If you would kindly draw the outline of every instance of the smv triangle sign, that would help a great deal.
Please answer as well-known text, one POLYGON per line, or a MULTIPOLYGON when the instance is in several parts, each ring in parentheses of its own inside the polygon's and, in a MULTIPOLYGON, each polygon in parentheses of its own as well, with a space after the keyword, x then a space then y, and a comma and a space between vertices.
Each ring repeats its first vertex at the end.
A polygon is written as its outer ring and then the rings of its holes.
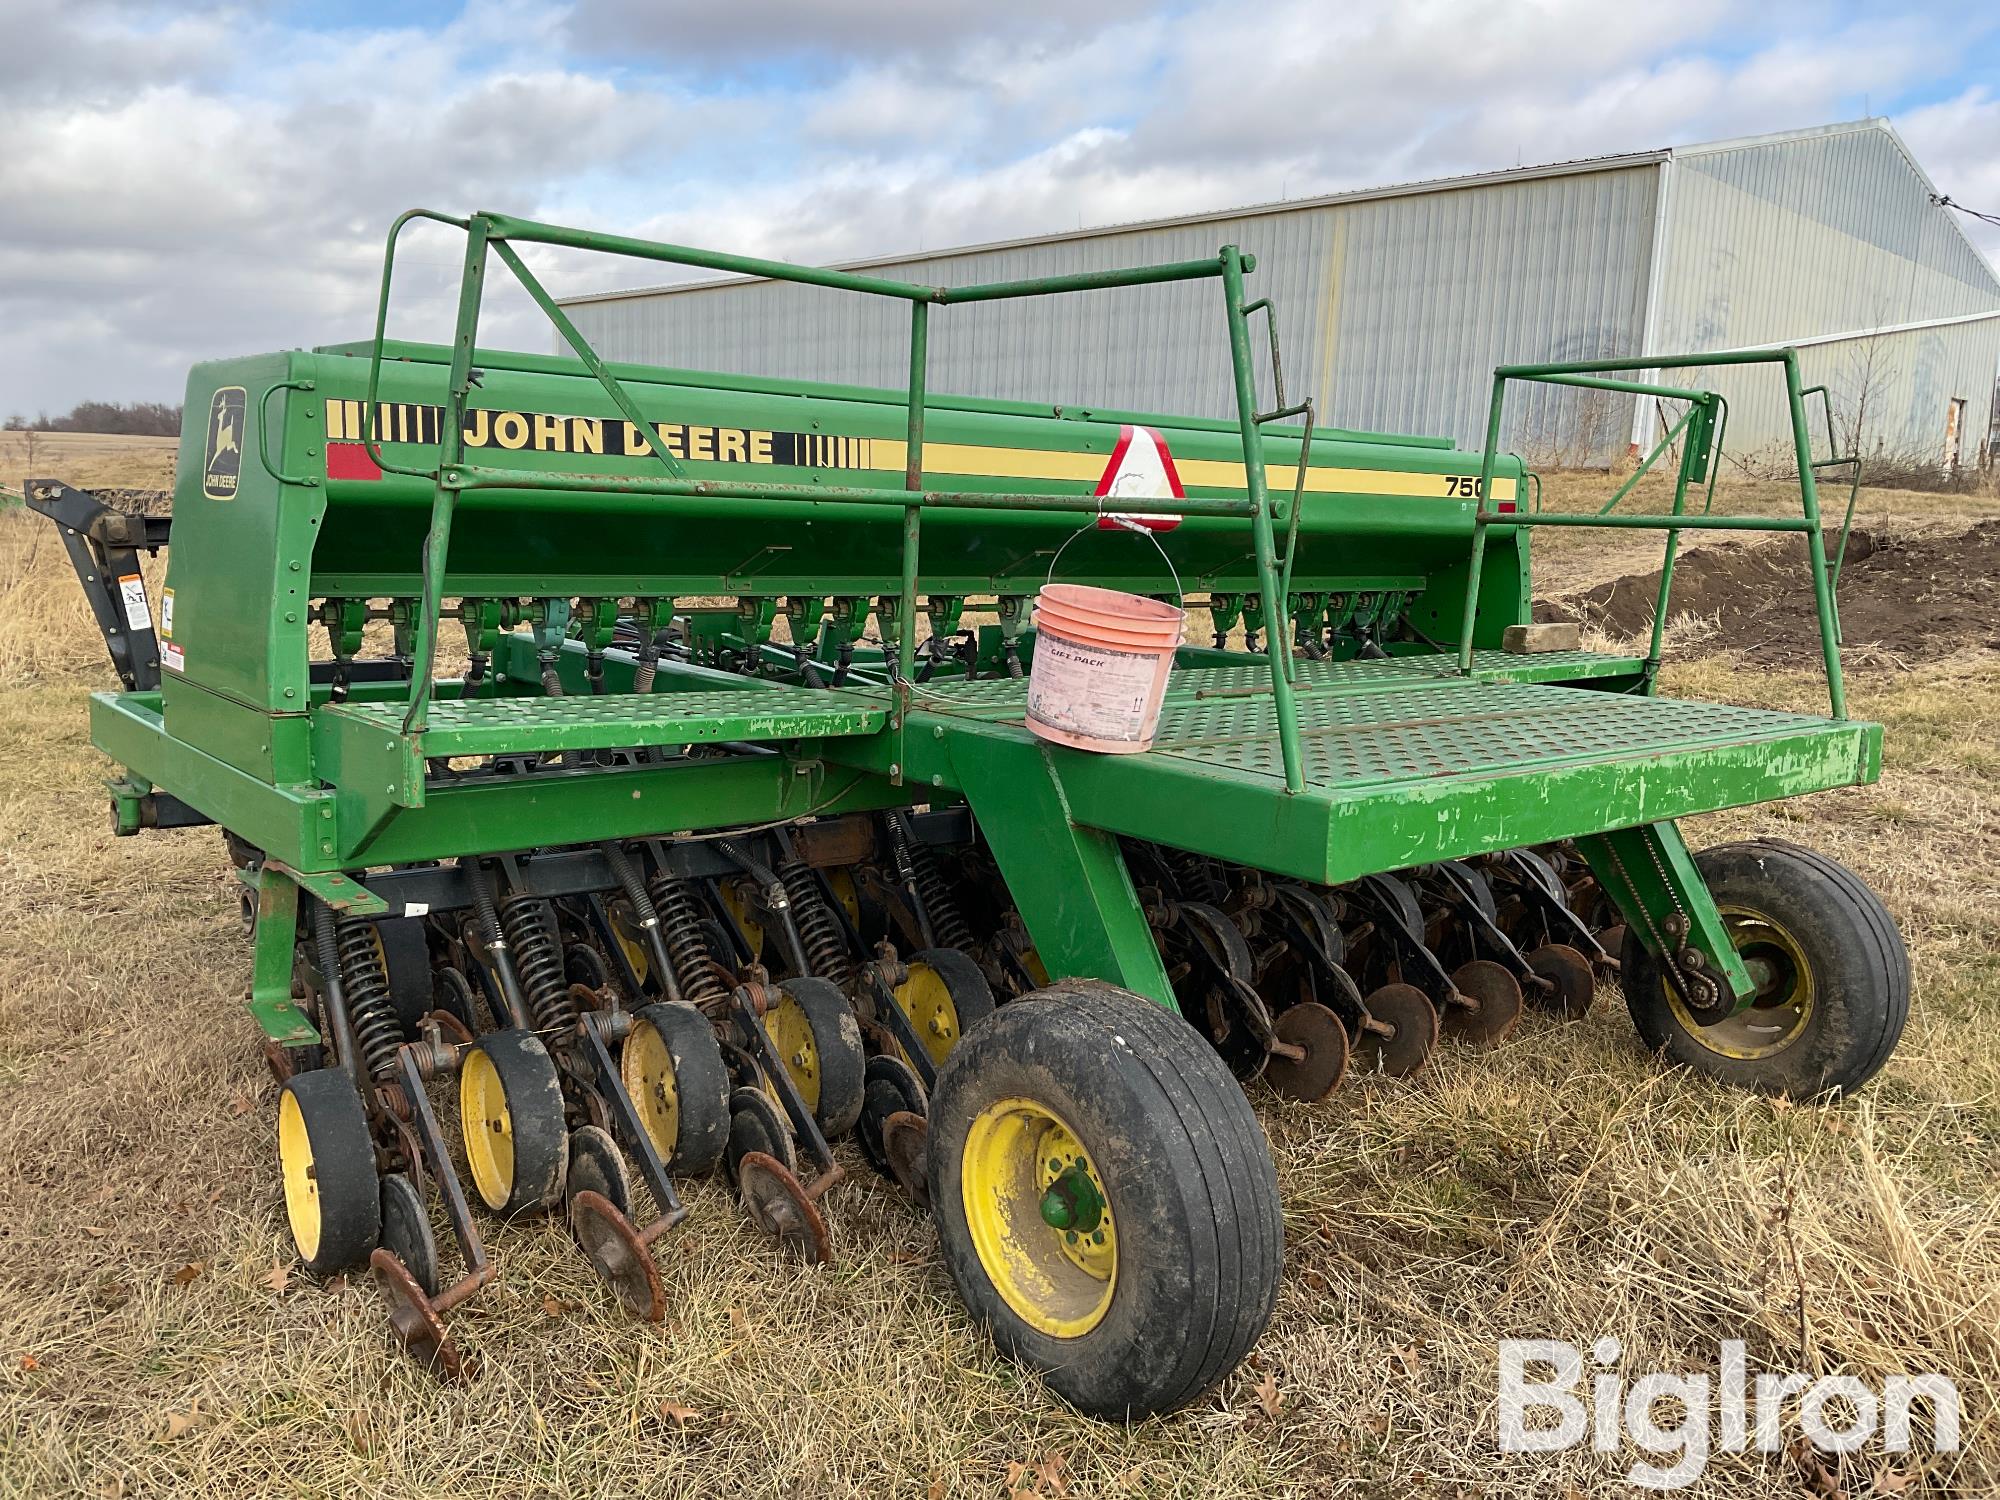
MULTIPOLYGON (((1125 425, 1094 492, 1101 500, 1182 498, 1185 492, 1164 438, 1151 428, 1125 425)), ((1101 509, 1097 529, 1170 531, 1180 524, 1180 516, 1155 514, 1135 515, 1101 509)))

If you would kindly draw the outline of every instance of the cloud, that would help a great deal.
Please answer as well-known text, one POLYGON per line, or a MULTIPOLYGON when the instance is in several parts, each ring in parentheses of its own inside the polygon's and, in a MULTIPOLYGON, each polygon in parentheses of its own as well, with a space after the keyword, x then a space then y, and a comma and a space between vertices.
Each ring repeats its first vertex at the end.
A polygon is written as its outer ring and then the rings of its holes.
MULTIPOLYGON (((1551 0, 1498 9, 1482 0, 1424 0, 1331 7, 1316 0, 1081 7, 1044 0, 981 8, 899 0, 742 0, 730 7, 625 0, 473 0, 445 24, 305 24, 298 8, 245 3, 13 0, 0 89, 0 299, 10 358, 0 362, 0 412, 63 409, 82 397, 171 399, 196 359, 364 336, 372 316, 383 231, 403 207, 491 208, 805 261, 825 261, 1108 224, 1360 186, 1826 122, 1921 92, 1898 122, 1944 190, 1975 206, 2000 205, 2000 104, 1986 87, 1949 82, 1964 58, 1923 18, 1891 13, 1860 21, 1812 0, 1782 0, 1748 17, 1722 0, 1690 0, 1673 11, 1551 0)), ((441 336, 456 278, 454 237, 425 228, 400 258, 396 332, 441 336)), ((562 291, 675 280, 677 271, 539 249, 527 258, 562 291)), ((548 348, 540 317, 498 277, 489 288, 490 341, 548 348)))

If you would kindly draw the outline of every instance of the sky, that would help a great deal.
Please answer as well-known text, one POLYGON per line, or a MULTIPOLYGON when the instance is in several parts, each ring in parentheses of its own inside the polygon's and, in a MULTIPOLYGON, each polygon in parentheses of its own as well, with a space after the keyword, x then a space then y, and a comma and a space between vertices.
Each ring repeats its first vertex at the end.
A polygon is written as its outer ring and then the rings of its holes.
MULTIPOLYGON (((371 329, 385 229, 401 209, 494 210, 809 263, 897 253, 1885 114, 1946 195, 2000 215, 2000 12, 1972 4, 1685 0, 1669 7, 1588 0, 1219 0, 1215 3, 898 0, 373 0, 347 6, 302 0, 0 0, 0 414, 62 413, 80 399, 179 401, 189 365, 200 359, 365 337, 371 329)), ((392 335, 434 339, 448 332, 456 233, 420 226, 400 259, 392 335)), ((662 268, 541 250, 528 258, 559 293, 659 282, 662 268)), ((495 292, 482 343, 547 350, 551 337, 523 297, 495 292)), ((2000 259, 2000 229, 1965 221, 1988 258, 2000 259)))

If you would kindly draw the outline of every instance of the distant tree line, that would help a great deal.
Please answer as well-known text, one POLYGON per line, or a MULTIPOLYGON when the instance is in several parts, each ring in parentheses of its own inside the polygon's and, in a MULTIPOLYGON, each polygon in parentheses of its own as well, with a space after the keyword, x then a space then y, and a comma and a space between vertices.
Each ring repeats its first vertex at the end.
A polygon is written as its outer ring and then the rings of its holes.
POLYGON ((96 434, 150 436, 178 436, 181 428, 182 405, 151 402, 123 403, 83 400, 65 415, 53 417, 43 412, 31 420, 18 413, 8 417, 3 427, 7 431, 92 433, 96 434))

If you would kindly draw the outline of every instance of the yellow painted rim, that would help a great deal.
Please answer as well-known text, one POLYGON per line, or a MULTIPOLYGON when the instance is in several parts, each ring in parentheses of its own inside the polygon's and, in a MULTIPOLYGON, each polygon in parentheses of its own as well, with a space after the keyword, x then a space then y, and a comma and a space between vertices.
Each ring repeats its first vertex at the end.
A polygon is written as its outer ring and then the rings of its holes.
POLYGON ((322 1237, 322 1208, 314 1167, 314 1157, 309 1133, 295 1094, 288 1089, 281 1093, 278 1124, 278 1144, 287 1216, 295 1245, 302 1259, 309 1261, 317 1257, 322 1237))
POLYGON ((761 955, 764 944, 764 933, 761 924, 750 915, 750 907, 741 894, 736 881, 722 881, 719 887, 723 906, 741 934, 753 956, 761 955))
POLYGON ((1816 1000, 1813 974, 1801 944, 1786 928, 1750 908, 1733 905, 1718 906, 1734 946, 1745 961, 1769 976, 1751 1006, 1724 1020, 1704 1027, 1694 1021, 1678 989, 1670 980, 1663 983, 1668 1003, 1678 1023, 1703 1047, 1719 1055, 1744 1062, 1771 1057, 1795 1043, 1810 1023, 1816 1000))
POLYGON ((649 976, 650 963, 647 948, 638 935, 638 923, 630 904, 620 899, 609 906, 610 925, 615 938, 633 975, 642 985, 649 976))
MULTIPOLYGON (((941 1067, 960 1037, 959 1018, 949 986, 941 973, 926 962, 914 961, 908 965, 909 978, 893 992, 897 1005, 910 1020, 934 1067, 941 1067)), ((905 1063, 912 1062, 898 1042, 895 1049, 905 1063)))
POLYGON ((1117 1280, 1117 1239, 1110 1197, 1092 1158, 1066 1122, 1056 1113, 1034 1100, 1016 1097, 991 1103, 972 1121, 961 1157, 961 1192, 970 1236, 983 1270, 1010 1309, 1034 1330, 1056 1338, 1077 1338, 1089 1333, 1105 1319, 1117 1280), (1042 1197, 1060 1176, 1079 1167, 1104 1201, 1101 1220, 1087 1233, 1055 1228, 1043 1220, 1042 1197))
POLYGON ((821 1087, 821 1067, 815 1039, 809 1019, 800 1003, 787 992, 781 991, 779 1000, 765 1015, 764 1022, 773 1050, 798 1089, 806 1107, 816 1115, 819 1107, 821 1087))
POLYGON ((1046 987, 1051 981, 1049 973, 1037 950, 1031 946, 1020 955, 1021 964, 1035 984, 1039 987, 1046 987))
POLYGON ((837 868, 826 872, 827 885, 845 912, 850 922, 858 931, 861 925, 861 912, 858 893, 849 870, 837 868))
POLYGON ((480 1196, 491 1209, 504 1209, 511 1195, 515 1176, 515 1154, 511 1117, 500 1075, 484 1049, 476 1048, 467 1054, 460 1075, 460 1124, 468 1165, 480 1196))
POLYGON ((679 1106, 677 1080, 671 1051, 664 1036, 650 1021, 638 1019, 626 1040, 620 1059, 621 1078, 654 1147, 664 1160, 671 1160, 678 1142, 679 1106))

